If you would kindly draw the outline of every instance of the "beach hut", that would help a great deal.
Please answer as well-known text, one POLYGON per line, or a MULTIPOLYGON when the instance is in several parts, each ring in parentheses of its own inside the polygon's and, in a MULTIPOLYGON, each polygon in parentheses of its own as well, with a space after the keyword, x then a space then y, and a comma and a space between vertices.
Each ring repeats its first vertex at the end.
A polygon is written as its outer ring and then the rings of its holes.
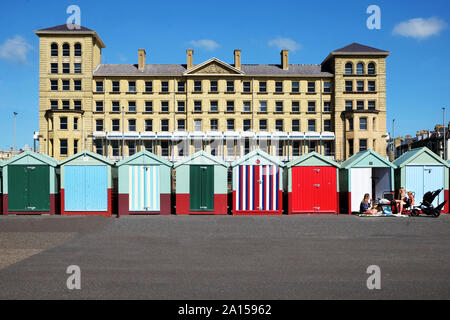
POLYGON ((119 196, 119 215, 142 214, 160 214, 167 215, 171 214, 171 173, 172 163, 150 152, 144 150, 117 163, 119 174, 118 184, 119 196))
POLYGON ((98 154, 88 151, 82 151, 60 162, 61 168, 61 215, 94 215, 111 216, 112 210, 112 184, 113 176, 112 171, 115 170, 113 162, 98 154))
MULTIPOLYGON (((429 191, 434 191, 442 188, 443 190, 438 196, 432 204, 436 206, 445 200, 449 201, 449 169, 450 165, 426 147, 414 149, 404 154, 393 162, 397 166, 395 180, 395 186, 397 191, 401 188, 414 192, 416 204, 421 202, 425 193, 429 191)), ((449 204, 448 201, 443 210, 444 214, 449 212, 449 204)))
POLYGON ((2 206, 3 200, 3 192, 2 175, 2 165, 3 161, 1 159, 0 162, 0 215, 3 211, 3 204, 2 206))
POLYGON ((283 169, 284 165, 281 161, 258 149, 243 157, 232 164, 233 176, 233 214, 238 215, 277 215, 283 213, 283 169))
POLYGON ((360 204, 363 198, 366 193, 370 195, 372 199, 384 198, 388 195, 393 196, 394 190, 394 170, 396 166, 371 149, 357 153, 342 163, 339 176, 340 184, 340 204, 341 208, 340 212, 347 212, 350 214, 353 212, 359 212, 360 208, 360 204))
POLYGON ((334 161, 315 152, 311 152, 300 157, 286 164, 285 179, 287 183, 288 199, 288 214, 303 214, 307 213, 328 214, 339 214, 339 170, 340 166, 334 161))
POLYGON ((57 168, 58 162, 54 159, 46 155, 28 151, 17 155, 1 164, 3 176, 3 214, 55 214, 57 210, 58 170, 57 168))
POLYGON ((220 214, 225 215, 228 213, 227 196, 228 185, 227 184, 229 164, 203 151, 200 151, 173 165, 176 172, 176 214, 220 214))

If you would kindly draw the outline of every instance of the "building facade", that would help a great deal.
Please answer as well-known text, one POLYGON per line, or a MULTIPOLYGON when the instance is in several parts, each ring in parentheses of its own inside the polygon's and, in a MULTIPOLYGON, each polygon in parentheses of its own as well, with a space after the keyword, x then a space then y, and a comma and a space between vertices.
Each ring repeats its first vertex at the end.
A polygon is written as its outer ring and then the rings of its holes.
POLYGON ((282 50, 280 64, 266 65, 241 64, 241 50, 235 50, 233 65, 214 58, 194 65, 194 50, 187 50, 186 64, 148 64, 149 57, 144 49, 138 50, 137 64, 101 64, 101 52, 105 45, 95 31, 82 27, 72 30, 63 25, 36 31, 40 41, 40 68, 39 151, 59 159, 64 159, 82 150, 90 150, 114 159, 120 159, 145 149, 174 162, 202 150, 231 162, 258 147, 285 162, 312 150, 341 162, 361 150, 372 149, 386 157, 386 58, 389 52, 354 43, 331 53, 320 65, 289 65, 289 51, 282 50))

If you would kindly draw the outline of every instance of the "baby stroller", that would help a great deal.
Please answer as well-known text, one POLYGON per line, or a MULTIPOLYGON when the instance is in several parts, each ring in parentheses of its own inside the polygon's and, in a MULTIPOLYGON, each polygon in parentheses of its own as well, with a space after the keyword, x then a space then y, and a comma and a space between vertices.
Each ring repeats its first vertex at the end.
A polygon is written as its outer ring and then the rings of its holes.
POLYGON ((439 217, 441 212, 443 208, 447 202, 447 200, 446 200, 442 203, 436 207, 433 206, 433 202, 437 196, 441 193, 443 189, 440 189, 433 192, 428 192, 424 195, 423 200, 419 206, 416 206, 412 207, 411 212, 411 216, 416 217, 420 215, 420 214, 424 214, 428 216, 432 216, 436 218, 439 217))

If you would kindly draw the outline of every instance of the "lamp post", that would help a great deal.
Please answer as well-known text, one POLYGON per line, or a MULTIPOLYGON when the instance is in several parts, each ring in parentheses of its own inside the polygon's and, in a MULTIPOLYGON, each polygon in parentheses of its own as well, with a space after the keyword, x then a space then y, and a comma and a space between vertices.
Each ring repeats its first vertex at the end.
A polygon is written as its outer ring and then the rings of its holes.
POLYGON ((14 150, 16 150, 17 149, 16 144, 16 119, 18 114, 17 112, 13 112, 14 116, 14 150))

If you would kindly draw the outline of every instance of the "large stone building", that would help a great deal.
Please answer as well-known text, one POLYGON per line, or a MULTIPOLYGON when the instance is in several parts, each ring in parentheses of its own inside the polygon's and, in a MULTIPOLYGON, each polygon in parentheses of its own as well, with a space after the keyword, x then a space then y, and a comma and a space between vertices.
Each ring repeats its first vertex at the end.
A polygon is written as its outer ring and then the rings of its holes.
POLYGON ((258 65, 242 64, 240 50, 234 50, 234 63, 230 64, 215 58, 194 65, 194 50, 187 50, 187 64, 150 64, 145 50, 138 50, 137 64, 101 64, 101 53, 105 45, 95 31, 82 27, 72 30, 62 25, 36 31, 40 41, 40 76, 39 150, 60 160, 84 149, 92 150, 114 159, 128 156, 144 148, 171 160, 176 160, 203 149, 230 162, 258 147, 286 161, 307 152, 315 151, 340 161, 361 150, 372 149, 386 156, 386 58, 389 52, 354 43, 341 49, 331 52, 320 65, 289 65, 287 49, 282 51, 280 64, 258 65))

